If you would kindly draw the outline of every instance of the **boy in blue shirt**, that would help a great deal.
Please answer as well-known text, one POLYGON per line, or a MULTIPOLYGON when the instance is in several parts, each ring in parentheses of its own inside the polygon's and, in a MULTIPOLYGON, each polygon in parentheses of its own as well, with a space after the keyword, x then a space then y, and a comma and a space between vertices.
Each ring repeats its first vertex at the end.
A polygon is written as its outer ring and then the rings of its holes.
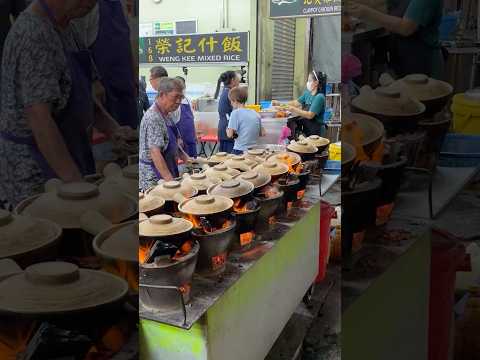
POLYGON ((234 109, 231 113, 227 128, 227 136, 230 138, 235 139, 233 150, 233 154, 242 154, 250 147, 256 145, 260 136, 265 136, 265 131, 261 123, 261 118, 257 112, 244 108, 248 98, 248 89, 245 87, 238 87, 238 86, 231 89, 229 93, 229 99, 234 109))

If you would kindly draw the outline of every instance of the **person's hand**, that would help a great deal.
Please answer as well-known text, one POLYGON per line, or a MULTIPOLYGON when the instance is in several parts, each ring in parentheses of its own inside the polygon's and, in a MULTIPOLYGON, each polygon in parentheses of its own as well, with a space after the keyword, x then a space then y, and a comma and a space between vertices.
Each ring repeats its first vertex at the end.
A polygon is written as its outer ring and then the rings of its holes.
POLYGON ((114 152, 130 155, 138 153, 138 130, 135 130, 127 126, 120 126, 115 132, 112 137, 113 147, 114 152))
POLYGON ((285 108, 286 111, 292 113, 296 114, 297 113, 299 109, 293 106, 289 105, 288 104, 285 108))
POLYGON ((360 19, 365 17, 367 10, 368 12, 368 7, 362 4, 361 4, 354 2, 349 1, 346 6, 346 8, 345 12, 349 15, 360 19))

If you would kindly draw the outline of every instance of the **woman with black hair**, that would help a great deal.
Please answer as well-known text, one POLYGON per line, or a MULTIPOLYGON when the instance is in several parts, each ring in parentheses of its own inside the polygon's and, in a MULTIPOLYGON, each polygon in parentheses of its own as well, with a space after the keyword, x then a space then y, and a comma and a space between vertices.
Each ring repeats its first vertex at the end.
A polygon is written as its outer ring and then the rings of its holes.
MULTIPOLYGON (((292 132, 292 138, 297 138, 299 133, 303 133, 305 136, 316 135, 324 136, 326 131, 326 125, 324 121, 326 85, 327 78, 325 74, 317 71, 313 70, 309 75, 305 90, 301 97, 288 103, 286 110, 292 113, 293 117, 289 120, 288 125, 292 132)), ((272 105, 277 106, 281 104, 277 101, 272 99, 272 105)))
POLYGON ((230 115, 233 110, 233 108, 228 95, 231 89, 239 85, 240 81, 240 77, 238 73, 234 71, 227 71, 221 74, 218 80, 217 87, 215 94, 215 99, 217 99, 220 91, 220 87, 223 82, 223 90, 220 96, 218 108, 219 116, 218 131, 219 151, 229 153, 233 152, 234 140, 228 137, 226 131, 230 115))

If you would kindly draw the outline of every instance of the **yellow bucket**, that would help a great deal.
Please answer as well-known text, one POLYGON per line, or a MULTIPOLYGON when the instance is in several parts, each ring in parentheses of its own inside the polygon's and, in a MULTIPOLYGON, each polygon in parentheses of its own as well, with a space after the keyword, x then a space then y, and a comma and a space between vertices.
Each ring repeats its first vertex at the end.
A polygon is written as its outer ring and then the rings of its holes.
POLYGON ((332 160, 341 161, 341 145, 338 143, 331 143, 329 147, 329 160, 332 160))
POLYGON ((261 105, 251 104, 250 105, 246 105, 245 108, 256 111, 256 112, 260 112, 261 110, 261 105))
POLYGON ((480 135, 480 102, 471 100, 465 98, 464 94, 456 94, 453 98, 451 109, 453 116, 453 128, 454 132, 463 134, 472 135, 480 135))

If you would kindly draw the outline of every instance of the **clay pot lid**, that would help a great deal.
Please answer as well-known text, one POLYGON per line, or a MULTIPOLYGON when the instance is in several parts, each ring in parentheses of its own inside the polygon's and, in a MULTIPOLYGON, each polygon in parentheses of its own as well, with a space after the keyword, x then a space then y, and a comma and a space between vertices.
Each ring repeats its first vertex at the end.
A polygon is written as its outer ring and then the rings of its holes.
POLYGON ((139 226, 137 221, 133 221, 115 226, 103 232, 96 236, 93 242, 93 247, 96 254, 104 258, 132 262, 138 262, 138 249, 139 245, 138 236, 139 226))
POLYGON ((144 213, 139 213, 139 221, 147 220, 148 218, 148 216, 144 213))
POLYGON ((193 228, 193 224, 190 221, 180 218, 173 217, 169 215, 164 214, 153 216, 139 223, 139 235, 141 236, 158 237, 175 235, 184 233, 189 231, 193 228))
POLYGON ((347 164, 355 160, 356 156, 356 152, 355 148, 351 145, 345 142, 342 142, 341 148, 342 154, 341 160, 341 164, 347 164))
POLYGON ((196 195, 198 192, 197 190, 188 184, 178 181, 172 181, 164 182, 162 181, 149 192, 150 195, 160 196, 166 201, 175 201, 174 197, 176 194, 180 194, 186 198, 190 198, 196 195))
POLYGON ((425 105, 410 96, 405 90, 396 88, 391 86, 381 87, 373 90, 368 86, 363 86, 360 91, 360 95, 356 96, 352 101, 352 105, 363 111, 373 114, 376 114, 388 116, 413 116, 422 114, 425 110, 425 105))
POLYGON ((378 120, 373 117, 367 115, 355 113, 345 113, 342 118, 342 139, 350 144, 354 144, 356 140, 353 138, 355 137, 354 128, 359 128, 361 134, 360 144, 363 146, 370 144, 382 138, 385 132, 383 124, 378 120))
POLYGON ((394 86, 403 87, 407 91, 409 95, 420 101, 425 101, 432 100, 448 96, 453 93, 453 87, 446 82, 431 78, 423 74, 410 74, 391 85, 394 86))
POLYGON ((256 164, 257 166, 257 162, 252 160, 245 157, 245 155, 236 155, 238 156, 233 156, 224 163, 228 166, 228 167, 242 171, 248 171, 252 169, 256 164))
POLYGON ((125 195, 117 189, 108 187, 100 189, 95 185, 87 182, 69 183, 63 183, 57 179, 52 179, 46 183, 45 188, 47 192, 30 198, 25 200, 18 205, 16 209, 16 213, 49 220, 58 224, 63 228, 81 228, 80 220, 81 215, 90 210, 96 210, 113 223, 119 223, 132 216, 137 212, 137 202, 125 195))
POLYGON ((287 147, 287 149, 293 151, 297 153, 306 154, 316 153, 318 150, 318 148, 309 143, 307 140, 302 140, 296 141, 292 140, 292 141, 287 147))
POLYGON ((94 309, 102 305, 112 304, 124 298, 128 291, 128 285, 126 281, 107 272, 93 270, 81 269, 74 264, 63 262, 45 262, 29 266, 23 273, 10 277, 0 283, 0 312, 28 315, 50 315, 94 309))
POLYGON ((145 213, 154 210, 159 209, 163 207, 165 203, 165 201, 161 196, 157 195, 147 194, 148 195, 143 195, 139 199, 139 210, 141 213, 145 213))
POLYGON ((184 175, 184 179, 183 181, 187 183, 190 186, 195 188, 199 191, 205 191, 209 188, 208 187, 219 182, 220 180, 221 179, 209 178, 205 172, 200 172, 202 173, 195 173, 191 175, 185 174, 184 175))
POLYGON ((255 189, 260 188, 268 184, 271 180, 271 175, 267 173, 263 172, 253 171, 249 171, 240 174, 233 178, 236 179, 240 179, 244 180, 253 184, 255 189))
POLYGON ((330 140, 319 136, 320 135, 311 135, 305 139, 307 142, 313 146, 318 147, 325 146, 330 144, 330 140))
POLYGON ((229 154, 225 152, 217 152, 217 153, 213 155, 208 158, 208 161, 212 163, 220 163, 225 161, 231 157, 231 154, 229 154))
POLYGON ((18 215, 14 215, 7 211, 0 209, 0 258, 14 257, 49 245, 56 241, 62 235, 62 229, 56 224, 51 221, 18 215))
POLYGON ((259 172, 264 172, 271 175, 272 176, 277 176, 282 175, 287 173, 289 169, 289 166, 281 162, 276 161, 271 159, 268 159, 267 161, 255 167, 255 170, 259 172))
POLYGON ((194 215, 198 216, 203 215, 208 215, 220 213, 230 209, 234 205, 233 201, 229 198, 222 196, 205 195, 201 195, 194 198, 186 200, 179 205, 179 209, 182 213, 194 215))
POLYGON ((265 149, 249 149, 251 150, 247 150, 247 156, 257 157, 261 157, 265 156, 267 152, 266 151, 265 149))
POLYGON ((218 164, 205 170, 205 174, 213 181, 216 182, 219 180, 223 181, 232 179, 232 177, 237 175, 241 173, 239 170, 230 168, 226 165, 223 162, 222 164, 218 164))
POLYGON ((254 185, 247 181, 238 178, 236 179, 228 180, 216 185, 212 185, 206 192, 210 195, 217 195, 224 196, 231 199, 237 198, 241 197, 250 193, 254 190, 254 185))
POLYGON ((287 151, 287 152, 274 153, 267 158, 267 161, 273 161, 278 162, 278 161, 289 166, 294 166, 300 163, 301 159, 300 155, 294 152, 287 151))

